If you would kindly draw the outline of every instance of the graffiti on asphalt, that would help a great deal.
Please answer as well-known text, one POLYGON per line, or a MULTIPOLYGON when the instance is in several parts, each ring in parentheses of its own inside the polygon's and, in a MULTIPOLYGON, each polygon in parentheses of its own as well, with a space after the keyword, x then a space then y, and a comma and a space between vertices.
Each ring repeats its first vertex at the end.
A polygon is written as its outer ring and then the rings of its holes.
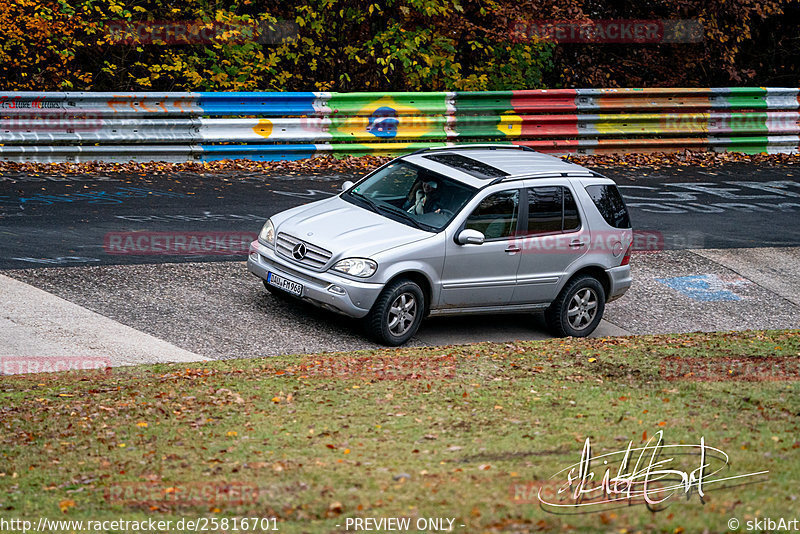
POLYGON ((62 256, 64 257, 46 258, 22 257, 14 257, 10 259, 20 261, 31 263, 44 264, 55 264, 78 263, 100 262, 101 260, 97 258, 74 256, 62 256))
POLYGON ((87 202, 91 204, 120 204, 131 198, 163 197, 180 198, 188 198, 185 194, 169 191, 163 191, 131 186, 119 187, 114 191, 98 191, 76 192, 57 194, 47 194, 39 193, 28 196, 13 197, 6 195, 0 195, 0 204, 9 205, 17 205, 23 208, 27 205, 37 206, 64 203, 87 202))
POLYGON ((707 302, 722 301, 739 301, 742 297, 734 292, 734 288, 752 284, 749 280, 739 277, 722 277, 712 274, 704 274, 700 275, 665 278, 656 278, 657 281, 673 289, 694 300, 707 302))
POLYGON ((336 195, 339 191, 326 191, 314 189, 307 189, 306 192, 292 191, 283 191, 273 190, 274 193, 282 195, 295 197, 308 198, 320 196, 325 197, 330 197, 336 195))
POLYGON ((719 183, 663 183, 658 186, 624 185, 619 186, 629 208, 651 213, 678 214, 693 212, 709 214, 731 212, 760 212, 767 213, 800 211, 800 182, 788 180, 759 182, 753 181, 727 181, 719 183))
POLYGON ((202 214, 144 215, 115 215, 115 218, 128 221, 137 222, 154 222, 193 221, 250 221, 265 222, 268 215, 244 214, 215 214, 205 210, 202 214))
POLYGON ((120 182, 124 179, 110 176, 86 174, 66 175, 42 175, 20 174, 0 174, 0 182, 17 183, 29 183, 52 182, 59 183, 82 182, 120 182))

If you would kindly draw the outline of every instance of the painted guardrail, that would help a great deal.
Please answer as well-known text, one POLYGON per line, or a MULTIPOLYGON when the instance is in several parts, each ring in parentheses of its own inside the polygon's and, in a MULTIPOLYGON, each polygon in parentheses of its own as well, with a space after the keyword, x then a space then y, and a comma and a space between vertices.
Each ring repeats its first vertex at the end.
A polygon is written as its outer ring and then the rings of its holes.
POLYGON ((796 88, 657 88, 653 89, 570 89, 484 92, 371 93, 286 92, 220 93, 65 93, 0 92, 0 159, 19 161, 201 161, 241 158, 264 160, 299 159, 325 154, 337 156, 370 154, 395 155, 422 147, 467 142, 503 142, 525 145, 549 153, 592 153, 696 150, 758 152, 797 152, 800 146, 800 91, 796 88))

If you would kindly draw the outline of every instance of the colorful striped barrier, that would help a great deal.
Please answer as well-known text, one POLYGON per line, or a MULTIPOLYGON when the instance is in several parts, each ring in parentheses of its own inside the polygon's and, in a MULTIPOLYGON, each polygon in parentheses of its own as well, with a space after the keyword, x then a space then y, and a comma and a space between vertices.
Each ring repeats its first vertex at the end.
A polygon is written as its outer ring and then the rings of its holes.
POLYGON ((545 152, 581 154, 694 150, 757 152, 798 152, 800 145, 800 91, 796 88, 745 88, 567 89, 478 92, 365 93, 291 92, 166 93, 0 92, 0 159, 19 161, 147 161, 201 161, 243 158, 261 160, 299 159, 323 155, 395 155, 428 146, 470 142, 502 142, 526 145, 545 152))

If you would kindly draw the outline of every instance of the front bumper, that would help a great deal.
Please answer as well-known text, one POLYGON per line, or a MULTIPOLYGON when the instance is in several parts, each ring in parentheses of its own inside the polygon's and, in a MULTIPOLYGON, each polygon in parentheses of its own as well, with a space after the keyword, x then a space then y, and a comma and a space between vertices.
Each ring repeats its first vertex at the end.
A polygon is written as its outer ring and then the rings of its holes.
POLYGON ((247 263, 250 272, 266 281, 268 272, 272 272, 279 276, 303 285, 303 289, 299 298, 326 309, 352 317, 359 318, 366 316, 383 289, 383 284, 359 282, 335 275, 329 272, 318 272, 309 270, 301 266, 293 264, 277 255, 273 248, 255 241, 251 243, 247 263), (338 293, 330 290, 335 287, 339 287, 338 293))
POLYGON ((632 279, 630 265, 625 265, 606 270, 610 283, 609 294, 607 297, 607 302, 609 302, 623 296, 630 287, 632 283, 632 279))

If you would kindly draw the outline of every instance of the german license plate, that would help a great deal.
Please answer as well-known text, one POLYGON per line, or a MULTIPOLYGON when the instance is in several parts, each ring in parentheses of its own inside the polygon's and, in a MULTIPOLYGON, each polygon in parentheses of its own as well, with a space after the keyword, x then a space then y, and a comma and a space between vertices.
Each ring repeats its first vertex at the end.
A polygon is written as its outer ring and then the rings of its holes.
POLYGON ((271 285, 286 291, 297 296, 302 295, 303 286, 300 284, 284 278, 268 271, 267 282, 271 285))

